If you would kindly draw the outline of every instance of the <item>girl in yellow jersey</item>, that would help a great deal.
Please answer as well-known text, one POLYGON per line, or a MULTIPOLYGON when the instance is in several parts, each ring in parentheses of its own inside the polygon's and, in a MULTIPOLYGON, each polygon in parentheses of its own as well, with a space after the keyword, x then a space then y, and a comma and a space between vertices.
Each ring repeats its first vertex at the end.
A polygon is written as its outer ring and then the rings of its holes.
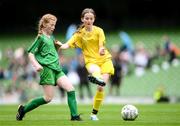
POLYGON ((67 43, 63 44, 57 41, 56 45, 57 44, 61 46, 60 48, 62 49, 73 48, 81 48, 85 60, 85 64, 87 69, 90 74, 89 76, 89 80, 93 83, 99 84, 98 85, 96 94, 94 98, 92 114, 90 116, 92 121, 93 120, 99 120, 97 116, 98 111, 101 104, 104 98, 104 85, 108 83, 110 76, 110 75, 114 74, 114 69, 111 58, 111 55, 105 47, 105 37, 103 29, 99 27, 93 25, 93 24, 95 20, 95 14, 94 10, 90 8, 87 8, 82 11, 81 18, 82 24, 79 28, 74 34, 68 41, 67 43))

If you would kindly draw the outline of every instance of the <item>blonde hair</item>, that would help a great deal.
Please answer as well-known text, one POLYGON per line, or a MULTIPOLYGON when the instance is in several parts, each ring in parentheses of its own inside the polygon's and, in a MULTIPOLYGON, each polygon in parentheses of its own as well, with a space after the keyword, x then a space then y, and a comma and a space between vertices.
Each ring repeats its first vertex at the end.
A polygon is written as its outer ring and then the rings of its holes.
MULTIPOLYGON (((84 18, 84 15, 87 13, 91 13, 95 16, 93 17, 96 17, 95 11, 91 8, 85 8, 82 12, 81 14, 81 18, 84 18)), ((82 28, 84 28, 84 24, 81 24, 78 28, 76 32, 74 33, 79 33, 82 28)))
POLYGON ((42 29, 45 27, 43 26, 50 22, 50 20, 57 21, 57 17, 51 14, 47 14, 43 15, 39 22, 38 27, 38 35, 41 35, 42 33, 42 29))

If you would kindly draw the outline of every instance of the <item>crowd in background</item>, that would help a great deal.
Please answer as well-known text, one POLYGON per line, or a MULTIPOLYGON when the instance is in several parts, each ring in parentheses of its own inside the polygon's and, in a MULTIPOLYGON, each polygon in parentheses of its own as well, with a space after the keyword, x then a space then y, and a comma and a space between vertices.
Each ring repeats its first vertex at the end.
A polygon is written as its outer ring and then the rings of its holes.
MULTIPOLYGON (((112 55, 113 62, 115 69, 115 74, 111 78, 109 87, 110 87, 108 95, 113 95, 120 96, 120 87, 123 82, 123 78, 126 76, 135 75, 139 77, 143 76, 147 70, 152 70, 152 72, 158 72, 158 65, 164 65, 163 67, 165 70, 168 66, 166 65, 174 65, 178 64, 178 59, 180 55, 180 50, 177 46, 173 44, 168 36, 164 34, 163 38, 164 42, 163 45, 157 45, 154 51, 150 52, 145 46, 143 42, 139 42, 132 46, 132 43, 126 42, 120 45, 112 45, 109 49, 112 55)), ((39 78, 33 68, 28 59, 27 51, 24 48, 20 47, 14 50, 9 48, 2 52, 2 56, 7 58, 4 60, 8 61, 7 68, 0 67, 0 103, 3 102, 3 97, 5 97, 7 101, 8 99, 13 100, 12 96, 17 97, 19 101, 26 101, 32 97, 41 93, 39 86, 37 83, 39 78)), ((72 57, 66 57, 60 50, 59 55, 60 62, 63 67, 63 70, 68 76, 72 82, 76 86, 79 93, 79 98, 83 100, 87 97, 90 99, 92 98, 92 90, 87 78, 88 74, 87 70, 85 68, 84 64, 84 60, 80 50, 76 50, 77 54, 72 57)), ((60 88, 59 93, 62 99, 66 96, 64 90, 60 88)), ((128 40, 125 32, 121 32, 120 36, 125 35, 125 39, 122 40, 130 41, 130 39, 128 40)))

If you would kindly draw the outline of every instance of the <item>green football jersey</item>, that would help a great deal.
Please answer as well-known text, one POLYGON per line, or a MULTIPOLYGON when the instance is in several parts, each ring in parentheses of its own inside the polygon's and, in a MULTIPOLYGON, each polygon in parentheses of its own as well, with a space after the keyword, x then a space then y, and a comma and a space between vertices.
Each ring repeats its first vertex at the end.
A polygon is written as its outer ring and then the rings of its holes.
POLYGON ((50 68, 51 69, 58 71, 61 71, 62 69, 59 62, 59 57, 56 49, 54 44, 54 40, 55 40, 53 36, 50 37, 50 38, 45 35, 41 34, 43 35, 38 36, 28 50, 28 52, 30 52, 34 54, 36 59, 42 66, 46 66, 50 68))

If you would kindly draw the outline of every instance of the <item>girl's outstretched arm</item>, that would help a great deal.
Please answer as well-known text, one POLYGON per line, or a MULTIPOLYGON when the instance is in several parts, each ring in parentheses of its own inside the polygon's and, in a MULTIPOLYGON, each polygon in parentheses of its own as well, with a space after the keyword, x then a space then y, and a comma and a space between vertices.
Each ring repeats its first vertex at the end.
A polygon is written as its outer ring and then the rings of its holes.
POLYGON ((61 49, 66 49, 70 48, 69 44, 67 43, 63 44, 62 45, 60 48, 61 49))
POLYGON ((68 49, 70 47, 68 43, 65 43, 61 45, 60 49, 68 49))
POLYGON ((56 43, 54 44, 59 46, 59 49, 68 49, 70 47, 68 43, 64 43, 64 44, 59 41, 56 40, 55 42, 56 43))

